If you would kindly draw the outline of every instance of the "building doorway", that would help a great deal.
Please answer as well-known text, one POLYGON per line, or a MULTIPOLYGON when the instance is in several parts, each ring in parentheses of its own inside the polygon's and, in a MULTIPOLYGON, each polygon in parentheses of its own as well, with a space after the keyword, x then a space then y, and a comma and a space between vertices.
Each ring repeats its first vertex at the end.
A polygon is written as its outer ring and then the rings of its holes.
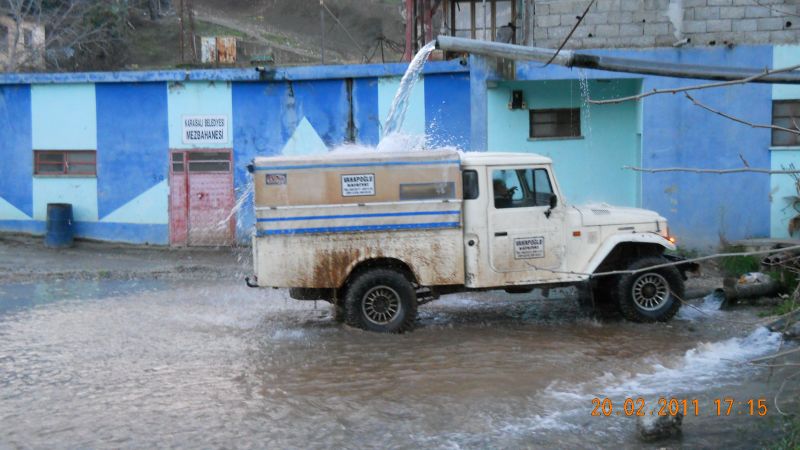
POLYGON ((191 150, 171 150, 170 158, 170 244, 178 246, 226 246, 234 244, 235 216, 232 212, 235 202, 232 166, 232 149, 193 149, 191 150))

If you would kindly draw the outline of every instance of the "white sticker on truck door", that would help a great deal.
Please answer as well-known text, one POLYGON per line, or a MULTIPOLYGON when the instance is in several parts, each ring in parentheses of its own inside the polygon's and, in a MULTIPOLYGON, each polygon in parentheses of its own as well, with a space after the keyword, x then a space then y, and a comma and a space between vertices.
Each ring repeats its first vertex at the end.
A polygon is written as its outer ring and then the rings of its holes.
POLYGON ((525 238, 520 238, 514 239, 514 251, 515 259, 524 259, 545 258, 544 237, 527 237, 525 238))
POLYGON ((342 196, 344 197, 357 196, 375 196, 375 178, 374 174, 353 174, 351 175, 341 175, 341 182, 342 196))

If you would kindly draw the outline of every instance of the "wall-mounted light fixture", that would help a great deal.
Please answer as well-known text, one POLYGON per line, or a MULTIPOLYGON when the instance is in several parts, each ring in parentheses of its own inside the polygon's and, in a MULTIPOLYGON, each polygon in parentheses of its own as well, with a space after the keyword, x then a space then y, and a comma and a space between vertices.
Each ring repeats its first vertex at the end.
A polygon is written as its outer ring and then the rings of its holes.
POLYGON ((522 90, 513 90, 511 98, 508 104, 508 108, 511 110, 520 109, 527 109, 527 105, 524 99, 522 90))

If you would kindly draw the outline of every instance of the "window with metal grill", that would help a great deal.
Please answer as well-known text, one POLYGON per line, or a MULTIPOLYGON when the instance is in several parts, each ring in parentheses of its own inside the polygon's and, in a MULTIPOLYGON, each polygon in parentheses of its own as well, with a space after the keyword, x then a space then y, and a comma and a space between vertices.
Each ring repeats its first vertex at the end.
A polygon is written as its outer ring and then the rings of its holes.
POLYGON ((182 152, 172 152, 172 167, 173 173, 177 173, 184 172, 186 164, 188 163, 189 172, 229 172, 231 169, 231 154, 227 152, 199 151, 190 151, 185 154, 182 152))
POLYGON ((89 151, 67 150, 69 151, 36 150, 34 153, 34 175, 41 175, 56 176, 63 175, 86 176, 96 176, 96 151, 89 151))
POLYGON ((529 137, 533 139, 552 138, 558 138, 581 137, 580 108, 565 108, 563 109, 534 109, 529 111, 530 127, 529 137))
MULTIPOLYGON (((772 120, 773 125, 797 131, 800 127, 800 100, 780 100, 778 101, 773 101, 772 120)), ((772 132, 772 146, 800 146, 800 134, 773 129, 772 132)))

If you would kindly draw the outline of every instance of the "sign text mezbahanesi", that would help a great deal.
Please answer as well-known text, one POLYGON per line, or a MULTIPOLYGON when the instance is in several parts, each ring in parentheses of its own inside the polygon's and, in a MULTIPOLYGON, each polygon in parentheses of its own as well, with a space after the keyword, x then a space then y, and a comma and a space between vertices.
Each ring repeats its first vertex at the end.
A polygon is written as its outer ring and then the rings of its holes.
POLYGON ((223 144, 228 142, 228 123, 227 116, 221 115, 200 115, 196 116, 182 116, 182 142, 185 144, 223 144))

